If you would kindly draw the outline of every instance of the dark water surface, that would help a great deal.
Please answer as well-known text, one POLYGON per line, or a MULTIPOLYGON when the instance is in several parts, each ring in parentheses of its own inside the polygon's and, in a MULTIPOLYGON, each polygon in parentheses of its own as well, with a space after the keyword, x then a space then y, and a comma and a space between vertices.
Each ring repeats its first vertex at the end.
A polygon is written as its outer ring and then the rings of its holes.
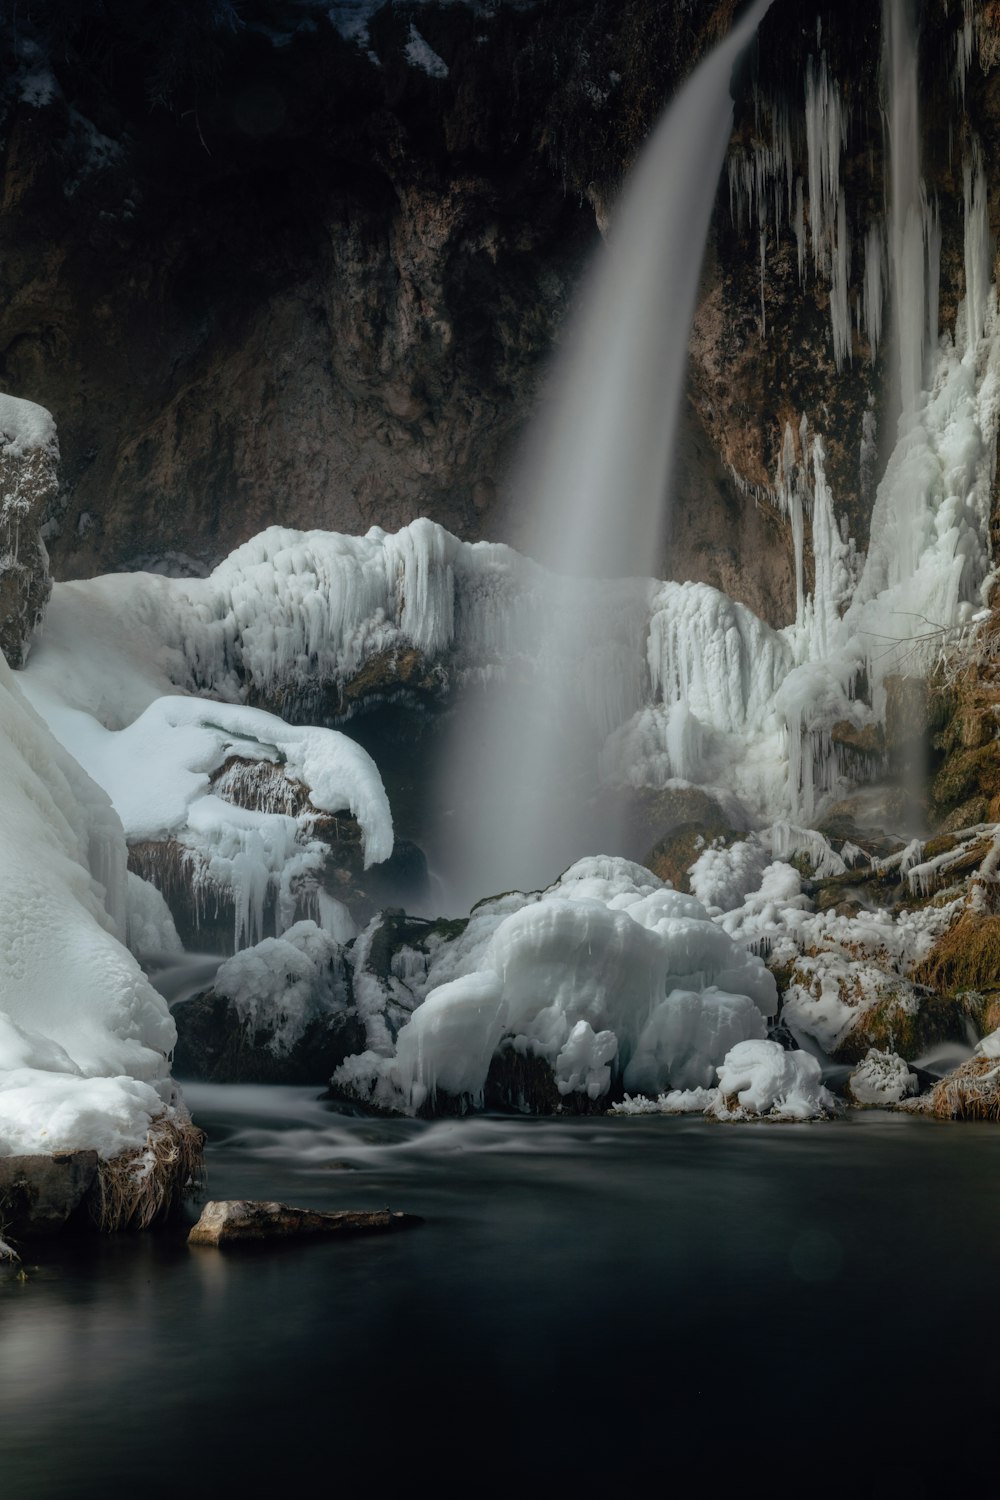
POLYGON ((1000 1494, 998 1349, 1000 1258, 1000 1130, 868 1114, 830 1125, 727 1127, 689 1120, 375 1122, 336 1115, 304 1089, 188 1087, 195 1116, 210 1131, 210 1197, 275 1197, 304 1206, 393 1206, 424 1215, 424 1226, 391 1236, 224 1253, 187 1247, 182 1234, 94 1241, 45 1251, 27 1283, 0 1281, 0 1498, 109 1496, 134 1485, 136 1496, 317 1493, 470 1495, 615 1492, 745 1495, 948 1495, 975 1477, 983 1494, 1000 1494))

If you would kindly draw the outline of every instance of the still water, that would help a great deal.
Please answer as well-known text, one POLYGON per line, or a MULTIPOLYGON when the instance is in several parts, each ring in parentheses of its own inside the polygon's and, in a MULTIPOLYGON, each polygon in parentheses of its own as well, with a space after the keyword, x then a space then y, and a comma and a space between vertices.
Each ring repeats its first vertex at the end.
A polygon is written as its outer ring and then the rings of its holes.
POLYGON ((740 1495, 942 1495, 975 1478, 996 1494, 1000 1130, 867 1114, 829 1125, 729 1127, 688 1120, 373 1122, 335 1113, 305 1089, 188 1086, 194 1116, 209 1130, 210 1196, 276 1197, 301 1206, 391 1206, 423 1215, 423 1226, 390 1236, 223 1253, 186 1247, 183 1232, 45 1248, 27 1282, 0 1281, 0 1497, 105 1497, 132 1485, 141 1496, 292 1493, 301 1490, 489 1495, 626 1490, 740 1495))

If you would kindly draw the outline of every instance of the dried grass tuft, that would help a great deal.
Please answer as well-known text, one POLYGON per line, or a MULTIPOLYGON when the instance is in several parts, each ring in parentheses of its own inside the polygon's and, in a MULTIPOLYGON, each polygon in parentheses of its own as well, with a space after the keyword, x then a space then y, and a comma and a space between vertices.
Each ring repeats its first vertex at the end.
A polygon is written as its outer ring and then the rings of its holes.
POLYGON ((936 1117, 949 1119, 986 1120, 1000 1123, 1000 1066, 995 1059, 984 1057, 973 1057, 938 1082, 931 1094, 931 1108, 936 1117))
POLYGON ((916 983, 930 986, 936 990, 954 993, 965 990, 983 993, 1000 989, 1000 917, 980 914, 968 909, 938 940, 928 957, 915 967, 912 978, 916 983))
POLYGON ((145 1144, 99 1164, 97 1179, 90 1196, 90 1214, 97 1228, 106 1233, 146 1229, 175 1215, 185 1200, 199 1190, 203 1180, 203 1152, 205 1136, 190 1120, 171 1114, 152 1121, 145 1144))

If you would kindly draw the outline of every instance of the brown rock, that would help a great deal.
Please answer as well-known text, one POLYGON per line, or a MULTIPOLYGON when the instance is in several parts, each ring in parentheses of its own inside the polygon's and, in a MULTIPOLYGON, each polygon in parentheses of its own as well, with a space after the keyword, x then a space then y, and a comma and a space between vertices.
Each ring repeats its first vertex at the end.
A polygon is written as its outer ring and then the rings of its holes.
POLYGON ((421 1222, 417 1216, 388 1210, 360 1211, 318 1211, 296 1208, 277 1202, 246 1200, 209 1201, 188 1237, 188 1244, 221 1247, 225 1245, 306 1236, 395 1230, 421 1222))

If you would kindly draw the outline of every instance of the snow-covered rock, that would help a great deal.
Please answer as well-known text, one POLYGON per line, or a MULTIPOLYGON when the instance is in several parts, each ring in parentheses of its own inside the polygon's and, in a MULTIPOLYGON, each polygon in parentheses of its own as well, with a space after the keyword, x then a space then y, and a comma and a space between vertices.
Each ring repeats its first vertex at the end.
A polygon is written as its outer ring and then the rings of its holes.
POLYGON ((918 1091, 918 1081, 903 1059, 894 1053, 870 1048, 863 1059, 852 1072, 848 1081, 848 1089, 853 1100, 861 1106, 882 1107, 897 1105, 918 1091))
POLYGON ((277 938, 269 938, 230 957, 219 966, 210 990, 175 1005, 174 1016, 179 1032, 174 1064, 179 1076, 225 1082, 247 1081, 321 1084, 348 1053, 357 1048, 362 1033, 355 1009, 349 1006, 349 993, 342 944, 312 921, 300 921, 277 938))
POLYGON ((47 553, 41 533, 47 510, 57 498, 59 451, 54 420, 46 408, 0 393, 0 651, 11 666, 19 669, 27 658, 33 632, 40 623, 51 591, 47 553))
POLYGON ((334 1087, 382 1108, 431 1109, 438 1093, 481 1105, 491 1064, 501 1044, 524 1057, 542 1060, 551 1071, 559 1094, 603 1099, 617 1078, 630 1090, 707 1085, 726 1052, 738 1041, 763 1037, 777 1000, 775 982, 762 963, 711 922, 699 902, 668 887, 642 867, 625 860, 600 857, 578 861, 545 893, 530 895, 513 893, 476 911, 459 939, 434 953, 416 985, 421 1002, 396 1037, 370 1032, 376 1046, 346 1061, 334 1076, 334 1087))
POLYGON ((728 1053, 718 1071, 718 1081, 721 1098, 714 1110, 720 1118, 733 1118, 741 1114, 790 1120, 806 1120, 837 1112, 836 1101, 822 1083, 820 1064, 812 1055, 802 1051, 786 1051, 776 1041, 754 1040, 740 1043, 728 1053))

